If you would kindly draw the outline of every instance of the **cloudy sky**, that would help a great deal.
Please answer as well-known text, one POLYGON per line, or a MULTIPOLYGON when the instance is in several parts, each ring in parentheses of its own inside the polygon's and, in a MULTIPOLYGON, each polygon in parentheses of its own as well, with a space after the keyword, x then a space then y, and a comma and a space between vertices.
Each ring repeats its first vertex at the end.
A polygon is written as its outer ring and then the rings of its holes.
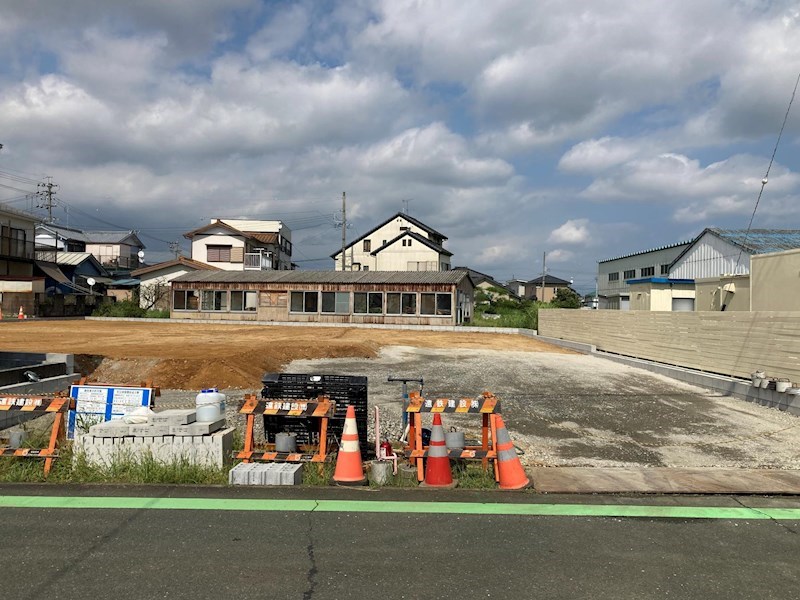
MULTIPOLYGON (((329 268, 341 235, 334 225, 343 190, 348 196, 349 237, 355 237, 408 205, 411 214, 446 234, 456 265, 468 265, 501 279, 537 277, 546 251, 548 273, 570 279, 583 291, 593 289, 597 260, 690 238, 707 226, 746 228, 800 69, 800 7, 796 1, 507 0, 290 2, 245 0, 147 0, 111 3, 101 0, 0 0, 0 200, 25 209, 32 181, 50 175, 59 186, 58 222, 88 229, 131 228, 140 230, 150 262, 168 258, 167 241, 184 240, 181 234, 215 217, 281 218, 293 228, 297 260, 302 268, 329 268)), ((800 100, 790 115, 754 225, 760 227, 800 228, 800 100)))

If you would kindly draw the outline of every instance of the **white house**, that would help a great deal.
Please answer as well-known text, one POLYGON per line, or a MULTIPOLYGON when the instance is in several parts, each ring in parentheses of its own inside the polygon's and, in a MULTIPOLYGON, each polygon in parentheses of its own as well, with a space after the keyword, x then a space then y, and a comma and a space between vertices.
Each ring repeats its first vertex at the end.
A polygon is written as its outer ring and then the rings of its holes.
POLYGON ((270 221, 235 219, 213 219, 209 224, 183 235, 191 241, 191 258, 223 270, 237 271, 248 270, 291 270, 293 266, 291 260, 292 253, 291 230, 280 221, 270 221))
POLYGON ((342 263, 342 254, 341 250, 331 255, 335 262, 335 270, 364 271, 450 271, 452 253, 444 248, 443 244, 447 237, 416 219, 405 213, 397 213, 346 246, 344 256, 344 269, 342 263))
POLYGON ((56 262, 56 255, 60 252, 89 252, 98 260, 103 267, 112 271, 129 271, 139 267, 139 252, 146 248, 133 230, 106 231, 86 231, 49 224, 37 224, 36 229, 36 256, 38 260, 56 262))
POLYGON ((173 260, 163 262, 138 269, 132 272, 131 276, 140 279, 139 304, 143 309, 170 309, 170 282, 181 275, 200 270, 216 270, 216 267, 211 267, 207 264, 181 256, 173 260))

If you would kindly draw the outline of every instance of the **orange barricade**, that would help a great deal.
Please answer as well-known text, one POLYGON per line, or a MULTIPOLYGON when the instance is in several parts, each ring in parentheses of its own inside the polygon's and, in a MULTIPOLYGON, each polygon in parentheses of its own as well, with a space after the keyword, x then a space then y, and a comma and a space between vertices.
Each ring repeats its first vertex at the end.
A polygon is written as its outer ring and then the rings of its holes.
POLYGON ((246 395, 239 413, 246 415, 246 427, 244 441, 244 449, 240 452, 234 453, 234 457, 247 462, 257 461, 264 462, 325 462, 328 457, 327 449, 328 421, 334 414, 336 404, 325 395, 314 399, 291 400, 260 398, 253 394, 246 395), (300 418, 318 418, 320 422, 319 429, 319 444, 315 446, 305 446, 302 452, 291 453, 277 452, 272 444, 265 444, 264 448, 256 449, 254 437, 255 415, 269 415, 300 418))
POLYGON ((38 412, 45 413, 55 413, 55 417, 53 422, 48 447, 43 449, 27 448, 16 448, 5 446, 0 446, 0 456, 7 457, 45 459, 44 474, 48 475, 52 467, 52 461, 59 456, 57 445, 65 438, 65 416, 73 400, 67 396, 4 395, 0 397, 0 411, 38 412))

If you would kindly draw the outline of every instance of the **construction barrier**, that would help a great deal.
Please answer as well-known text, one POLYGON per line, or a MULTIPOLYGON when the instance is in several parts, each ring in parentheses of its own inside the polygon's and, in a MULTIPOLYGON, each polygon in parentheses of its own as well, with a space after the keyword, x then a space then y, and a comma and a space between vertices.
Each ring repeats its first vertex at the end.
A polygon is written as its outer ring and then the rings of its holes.
POLYGON ((234 454, 234 458, 240 459, 246 462, 256 461, 269 462, 325 462, 328 458, 328 421, 335 414, 336 404, 324 395, 315 399, 289 400, 260 398, 253 394, 246 395, 239 413, 247 416, 243 451, 234 454), (305 445, 302 452, 289 453, 275 451, 275 444, 265 444, 264 448, 257 449, 254 438, 254 424, 256 415, 319 419, 318 444, 314 446, 305 445))
MULTIPOLYGON (((416 464, 418 481, 424 481, 424 459, 430 455, 430 446, 424 446, 422 440, 422 425, 421 414, 426 413, 440 414, 444 413, 463 414, 478 414, 482 416, 481 439, 481 446, 468 446, 461 450, 451 450, 446 452, 450 459, 481 459, 485 467, 488 467, 488 461, 495 461, 497 456, 493 443, 496 439, 495 422, 489 417, 501 411, 501 402, 492 392, 485 392, 476 398, 442 398, 432 399, 423 397, 417 392, 411 392, 406 412, 410 415, 409 445, 403 449, 411 464, 416 464)), ((495 479, 499 478, 495 463, 495 479)))
POLYGON ((55 413, 54 419, 47 448, 38 449, 32 448, 16 448, 5 446, 0 446, 0 456, 6 457, 44 459, 44 475, 48 475, 52 467, 52 461, 59 456, 57 445, 65 438, 65 416, 72 403, 72 399, 66 396, 45 396, 7 395, 0 397, 0 411, 38 412, 45 413, 55 413))

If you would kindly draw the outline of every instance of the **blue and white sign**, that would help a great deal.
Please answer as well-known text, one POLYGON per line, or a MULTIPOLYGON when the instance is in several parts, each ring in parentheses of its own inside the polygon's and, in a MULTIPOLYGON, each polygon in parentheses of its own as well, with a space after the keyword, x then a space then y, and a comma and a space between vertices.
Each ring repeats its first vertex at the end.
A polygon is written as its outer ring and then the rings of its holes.
POLYGON ((76 408, 68 412, 67 437, 72 440, 76 434, 88 433, 89 427, 95 424, 121 417, 139 407, 151 407, 155 394, 155 390, 151 388, 116 386, 86 385, 72 385, 70 389, 70 396, 75 399, 76 408))

